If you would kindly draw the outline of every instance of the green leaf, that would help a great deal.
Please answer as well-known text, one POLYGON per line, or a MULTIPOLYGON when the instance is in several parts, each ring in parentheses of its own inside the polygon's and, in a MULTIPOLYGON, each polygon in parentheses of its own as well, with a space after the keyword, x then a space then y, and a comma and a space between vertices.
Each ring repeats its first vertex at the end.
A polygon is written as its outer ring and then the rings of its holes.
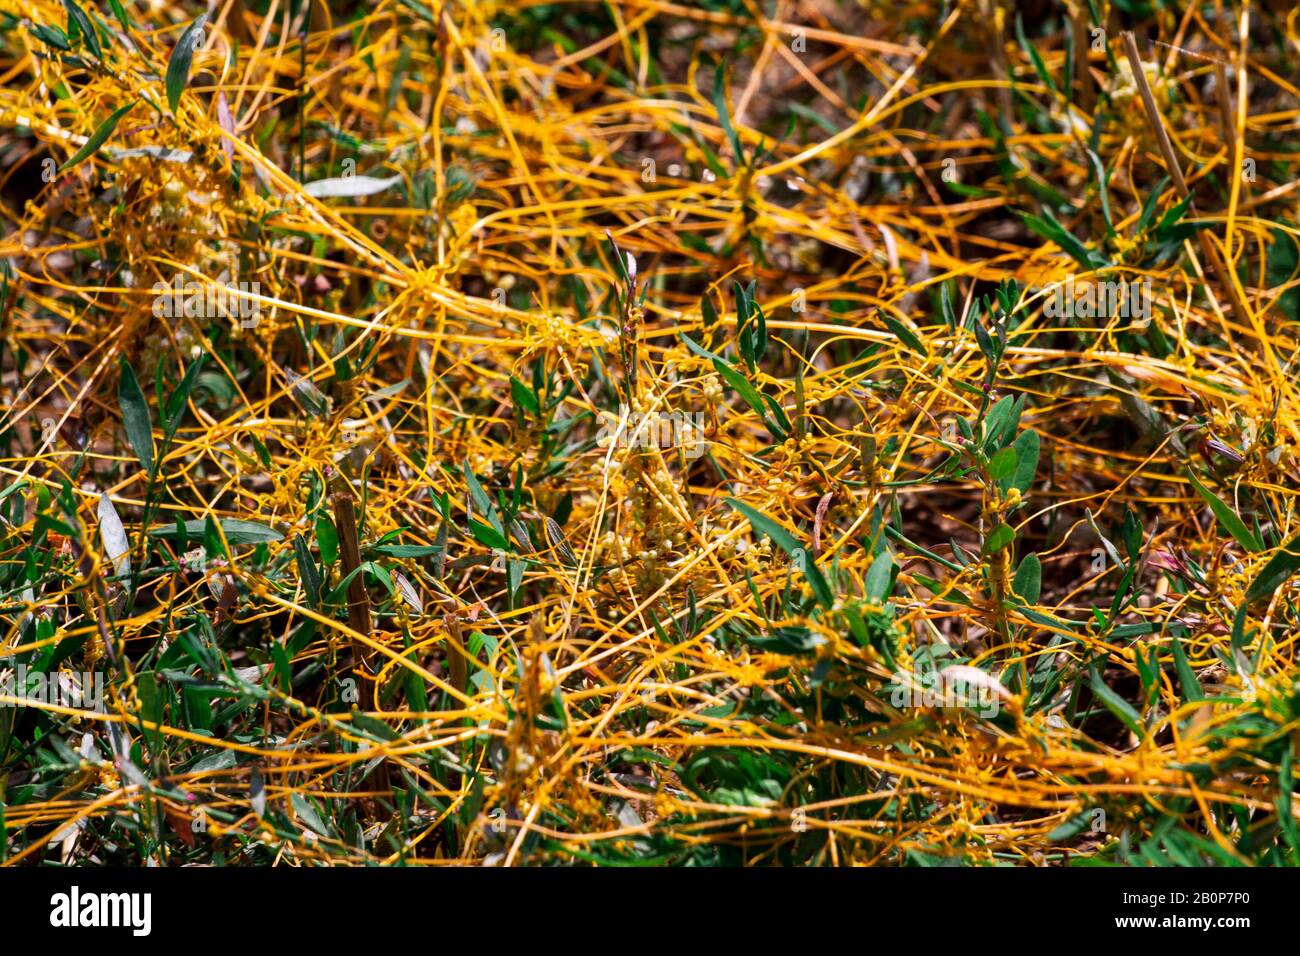
POLYGON ((695 342, 684 334, 679 333, 679 337, 683 343, 694 354, 704 359, 711 361, 720 360, 719 356, 713 352, 695 342))
POLYGON ((802 552, 805 574, 817 600, 825 607, 831 607, 833 600, 829 587, 816 565, 809 549, 805 549, 792 534, 776 521, 744 503, 732 498, 725 498, 728 504, 747 518, 754 532, 768 537, 790 556, 795 557, 797 552, 802 552))
POLYGON ((443 549, 433 545, 380 545, 372 549, 375 553, 396 558, 415 558, 428 557, 438 553, 443 549))
POLYGON ((1015 537, 1015 532, 1010 526, 1004 523, 994 528, 985 539, 982 551, 985 556, 997 553, 1011 544, 1015 537))
POLYGON ((883 550, 874 559, 868 571, 864 584, 865 597, 869 600, 878 603, 882 603, 888 595, 894 566, 894 559, 888 550, 883 550))
POLYGON ((991 367, 995 367, 1000 359, 997 345, 977 317, 972 316, 971 320, 978 347, 991 367))
POLYGON ((353 580, 367 568, 368 562, 363 562, 339 580, 335 587, 324 597, 324 603, 328 605, 334 605, 342 601, 353 580))
POLYGON ((1015 397, 1006 395, 990 408, 983 422, 983 447, 986 453, 995 451, 1007 443, 1005 433, 1014 430, 1013 419, 1019 420, 1015 407, 1015 397))
POLYGON ((1176 634, 1171 634, 1171 640, 1176 669, 1183 692, 1184 700, 1189 701, 1198 701, 1204 699, 1204 692, 1191 667, 1182 644, 1176 634))
POLYGON ((1119 394, 1121 406, 1144 440, 1155 442, 1163 440, 1168 437, 1170 447, 1178 456, 1186 455, 1186 449, 1176 431, 1172 430, 1162 414, 1154 407, 1142 399, 1136 392, 1136 383, 1107 369, 1107 376, 1119 394))
POLYGON ((478 542, 493 550, 509 550, 508 542, 503 533, 490 526, 471 518, 469 522, 470 533, 478 542))
POLYGON ((1028 428, 1018 436, 1012 446, 1016 453, 1016 468, 1005 488, 1017 488, 1022 494, 1026 493, 1032 485, 1036 474, 1040 453, 1040 438, 1034 430, 1028 428))
POLYGON ((1144 732, 1140 716, 1136 709, 1111 688, 1105 684, 1094 667, 1090 672, 1090 686, 1096 696, 1108 709, 1137 735, 1142 738, 1144 732))
POLYGON ((720 61, 715 70, 713 89, 713 102, 718 115, 719 123, 731 143, 737 166, 744 163, 744 154, 740 140, 731 120, 729 107, 727 101, 724 66, 720 61))
POLYGON ((62 0, 69 16, 69 34, 74 37, 80 35, 84 37, 87 46, 97 59, 102 59, 102 53, 93 23, 83 9, 73 0, 62 0))
POLYGON ((1042 58, 1034 44, 1025 35, 1021 14, 1017 11, 1015 25, 1015 30, 1018 41, 1029 57, 1036 73, 1046 86, 1055 94, 1056 86, 1042 58))
POLYGON ((957 321, 951 298, 950 288, 948 282, 944 282, 940 287, 940 310, 946 325, 953 331, 957 328, 957 321))
POLYGON ((114 15, 125 31, 129 34, 131 27, 131 23, 126 13, 119 0, 109 0, 109 5, 114 15))
POLYGON ((517 594, 521 585, 525 564, 523 560, 511 558, 507 562, 507 577, 508 589, 512 602, 517 594))
POLYGON ((715 357, 713 363, 716 370, 726 383, 739 393, 744 401, 757 413, 761 416, 765 414, 763 404, 759 393, 745 376, 728 363, 715 357))
POLYGON ((363 570, 367 572, 385 588, 389 595, 395 594, 395 587, 391 574, 386 569, 372 561, 364 561, 360 566, 363 570))
POLYGON ((768 537, 789 555, 802 548, 797 539, 779 523, 748 505, 735 499, 727 498, 726 502, 748 519, 754 532, 768 537))
POLYGON ((188 773, 200 773, 228 769, 235 766, 237 754, 234 750, 223 749, 204 757, 188 768, 188 773))
POLYGON ((779 440, 784 440, 788 431, 783 431, 780 424, 771 420, 765 409, 762 395, 758 391, 740 371, 729 363, 716 356, 712 356, 714 368, 727 384, 740 394, 742 398, 759 416, 779 440))
POLYGON ((541 409, 536 395, 519 379, 512 375, 510 379, 512 396, 516 407, 536 415, 541 409))
POLYGON ((306 796, 293 792, 291 799, 296 815, 306 826, 320 836, 328 838, 335 838, 336 834, 321 818, 306 796))
MULTIPOLYGON (((162 702, 160 698, 156 674, 150 671, 136 674, 135 684, 140 707, 139 716, 145 720, 155 724, 162 724, 162 702)), ((159 730, 150 728, 144 731, 151 747, 156 748, 161 745, 162 736, 159 730)))
POLYGON ((707 329, 714 325, 720 317, 716 307, 713 302, 709 294, 707 293, 701 297, 701 314, 704 327, 707 329))
POLYGON ((767 334, 765 317, 754 296, 755 281, 746 286, 737 281, 733 283, 737 310, 737 342, 739 350, 752 374, 756 369, 756 364, 765 356, 767 345, 767 334))
POLYGON ((1016 468, 1018 459, 1015 447, 1007 446, 1000 449, 991 459, 988 468, 990 478, 996 482, 1012 475, 1016 468))
POLYGON ((768 426, 778 438, 782 439, 791 432, 792 426, 783 407, 774 399, 766 394, 761 394, 771 413, 771 418, 766 421, 768 426), (778 426, 775 430, 771 428, 774 424, 778 426))
POLYGON ((1089 249, 1048 212, 1044 210, 1044 218, 1017 210, 1016 213, 1027 227, 1040 236, 1054 243, 1081 265, 1090 270, 1111 266, 1110 262, 1100 253, 1089 249))
POLYGON ((463 467, 463 468, 472 502, 481 515, 487 518, 493 528, 503 540, 505 532, 496 508, 480 484, 467 463, 463 467))
POLYGON ((89 138, 84 146, 71 158, 61 166, 59 171, 62 172, 75 166, 95 153, 111 135, 122 118, 135 106, 137 101, 133 102, 116 110, 99 126, 89 138))
MULTIPOLYGON (((232 545, 279 542, 283 538, 282 534, 260 523, 241 519, 222 518, 218 522, 227 542, 232 545)), ((190 520, 182 523, 160 526, 149 530, 149 535, 167 539, 179 537, 182 532, 191 537, 196 538, 204 536, 206 521, 211 518, 190 520)))
POLYGON ((1300 536, 1296 536, 1275 553, 1269 560, 1247 589, 1244 604, 1247 606, 1275 593, 1290 576, 1300 569, 1300 536))
POLYGON ((632 283, 626 260, 623 253, 618 247, 608 229, 605 234, 615 263, 618 275, 627 290, 630 291, 632 283))
POLYGON ((1029 604, 1037 604, 1041 591, 1041 563, 1037 554, 1029 553, 1021 562, 1016 571, 1012 584, 1013 591, 1020 596, 1029 604))
POLYGON ((1286 841, 1292 852, 1291 861, 1293 864, 1300 855, 1300 830, 1297 826, 1291 807, 1295 790, 1294 769, 1295 744, 1293 737, 1288 739, 1280 761, 1278 778, 1279 794, 1276 803, 1280 828, 1286 841))
POLYGON ((1249 551, 1258 553, 1264 550, 1262 546, 1235 511, 1201 483, 1190 470, 1186 473, 1194 489, 1209 505, 1220 525, 1226 530, 1245 548, 1249 551))
POLYGON ((981 199, 997 195, 990 191, 956 181, 944 182, 944 186, 949 190, 961 196, 976 199, 981 199))
POLYGON ((1093 816, 1092 811, 1085 810, 1054 828, 1047 836, 1048 841, 1054 843, 1068 841, 1078 836, 1089 829, 1093 816))
POLYGON ((807 425, 806 397, 804 383, 804 369, 802 364, 796 364, 795 371, 794 389, 795 397, 795 428, 797 437, 801 439, 806 435, 807 425))
POLYGON ((295 534, 293 541, 296 562, 299 570, 299 576, 308 597, 313 607, 319 606, 322 582, 316 565, 310 554, 306 541, 301 534, 295 534))
POLYGON ((201 354, 198 359, 189 365, 177 387, 168 398, 163 408, 163 418, 165 442, 170 441, 178 428, 190 396, 200 378, 205 356, 201 354))
POLYGON ((188 83, 192 58, 196 48, 202 40, 202 30, 209 15, 205 12, 189 25, 182 34, 168 61, 165 79, 165 88, 170 110, 175 113, 182 93, 188 83))
POLYGON ((154 473, 154 445, 150 410, 134 371, 124 355, 120 360, 120 375, 118 393, 120 410, 128 439, 146 475, 152 477, 154 473))
POLYGON ((316 539, 323 565, 327 569, 333 565, 337 559, 339 554, 337 529, 326 515, 320 515, 315 522, 316 539))
POLYGON ((30 29, 32 34, 48 45, 65 52, 71 52, 71 45, 67 36, 59 27, 40 25, 33 25, 30 29))
POLYGON ((400 734, 384 721, 370 716, 359 711, 354 711, 349 716, 353 726, 363 732, 364 736, 376 741, 393 741, 400 738, 400 734))
POLYGON ((891 333, 895 335, 907 348, 923 357, 928 356, 928 352, 920 338, 909 328, 897 319, 881 311, 880 317, 891 333))
POLYGON ((781 627, 774 629, 769 635, 746 636, 747 643, 764 651, 792 656, 813 653, 820 647, 827 643, 826 638, 803 627, 781 627))

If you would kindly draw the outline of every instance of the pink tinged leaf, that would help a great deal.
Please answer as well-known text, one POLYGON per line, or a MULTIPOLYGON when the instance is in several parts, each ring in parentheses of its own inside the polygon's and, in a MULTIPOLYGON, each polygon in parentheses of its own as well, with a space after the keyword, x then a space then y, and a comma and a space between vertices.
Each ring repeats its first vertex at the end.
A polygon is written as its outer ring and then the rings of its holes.
MULTIPOLYGON (((228 103, 223 91, 218 90, 217 99, 217 115, 219 126, 231 139, 236 135, 233 122, 228 103)), ((229 162, 233 162, 234 154, 233 144, 229 139, 223 138, 221 145, 229 162)))
POLYGON ((1243 463, 1245 459, 1236 449, 1215 438, 1209 438, 1206 443, 1211 450, 1237 464, 1243 463))
POLYGON ((819 501, 816 508, 812 539, 814 555, 819 557, 821 553, 821 531, 824 517, 833 498, 833 492, 827 492, 819 501))

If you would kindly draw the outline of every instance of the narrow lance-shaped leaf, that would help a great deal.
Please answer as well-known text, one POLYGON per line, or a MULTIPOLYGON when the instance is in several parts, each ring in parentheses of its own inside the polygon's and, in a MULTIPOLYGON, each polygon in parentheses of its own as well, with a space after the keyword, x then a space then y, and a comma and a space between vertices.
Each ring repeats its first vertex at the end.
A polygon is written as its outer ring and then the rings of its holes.
POLYGON ((1191 667, 1185 651, 1177 635, 1171 635, 1171 641, 1175 663, 1175 667, 1183 692, 1184 699, 1188 701, 1196 701, 1204 699, 1204 692, 1191 667))
POLYGON ((311 556, 305 538, 300 534, 296 534, 293 540, 295 556, 299 571, 300 580, 313 607, 319 607, 322 582, 314 561, 311 556))
POLYGON ((120 365, 119 404, 128 439, 145 473, 152 477, 154 466, 154 445, 149 407, 131 365, 122 356, 120 365))
POLYGON ((73 0, 64 0, 64 4, 69 16, 69 34, 74 35, 79 34, 85 38, 86 46, 95 57, 102 59, 102 53, 94 26, 86 12, 73 0))
POLYGON ((1095 696, 1118 718, 1140 738, 1143 734, 1143 729, 1140 715, 1132 705, 1107 685, 1102 679, 1094 667, 1091 671, 1090 685, 1095 696))
POLYGON ((732 122, 728 105, 725 78, 725 72, 723 64, 719 63, 715 72, 713 91, 713 101, 718 114, 719 122, 730 142, 735 156, 735 161, 738 166, 744 162, 744 154, 740 140, 732 122))
POLYGON ((178 428, 189 398, 198 380, 203 367, 205 356, 201 355, 189 365, 177 387, 167 399, 163 409, 163 420, 165 441, 170 441, 178 428))
POLYGON ((568 542, 563 530, 555 520, 547 516, 545 520, 545 526, 548 538, 556 549, 563 560, 570 566, 576 566, 578 561, 568 542))
POLYGON ((114 15, 125 31, 130 32, 131 28, 131 23, 127 14, 121 4, 120 0, 109 0, 109 5, 114 15))
POLYGON ((610 232, 607 229, 605 234, 610 248, 612 257, 615 263, 618 275, 625 287, 630 293, 631 285, 631 278, 627 266, 627 260, 624 259, 624 255, 615 242, 610 232))
POLYGON ((801 552, 804 557, 804 573, 815 596, 823 606, 830 607, 833 602, 830 588, 809 554, 791 533, 774 520, 746 504, 732 498, 726 498, 727 503, 747 518, 755 534, 767 536, 791 557, 795 557, 797 552, 801 552))
MULTIPOLYGON (((467 463, 465 463, 463 469, 467 482, 468 489, 474 506, 481 515, 485 516, 504 542, 505 535, 504 528, 496 508, 480 484, 467 463)), ((503 543, 500 547, 507 547, 503 543)))
POLYGON ((60 172, 66 171, 96 153, 117 127, 119 121, 135 106, 136 100, 116 110, 97 128, 80 150, 60 167, 60 172))
POLYGON ((1297 536, 1276 552, 1269 560, 1247 589, 1245 596, 1245 605, 1252 604, 1275 593, 1290 576, 1300 569, 1300 536, 1297 536))
POLYGON ((60 50, 67 52, 71 52, 71 46, 66 34, 58 27, 35 24, 29 28, 33 35, 46 44, 60 50))
POLYGON ((1252 552, 1259 552, 1264 549, 1234 510, 1202 484, 1193 473, 1189 471, 1188 478, 1194 489, 1209 505, 1219 524, 1233 536, 1243 547, 1252 552))
MULTIPOLYGON (((232 545, 268 543, 282 541, 283 535, 273 529, 259 523, 241 519, 223 518, 218 522, 226 540, 232 545)), ((207 530, 207 521, 203 519, 195 519, 152 528, 148 531, 151 536, 169 539, 176 538, 183 534, 189 537, 197 538, 204 535, 207 530)))
POLYGON ((891 333, 896 336, 905 347, 923 357, 928 355, 927 349, 917 334, 897 319, 880 310, 879 316, 891 333))
POLYGON ((512 396, 516 407, 530 413, 535 414, 539 413, 540 406, 536 396, 524 383, 514 376, 510 376, 510 380, 512 396))
POLYGON ((202 31, 209 15, 205 12, 189 25, 182 34, 168 61, 165 80, 165 85, 169 108, 175 114, 182 93, 188 83, 192 58, 196 48, 202 41, 202 31))

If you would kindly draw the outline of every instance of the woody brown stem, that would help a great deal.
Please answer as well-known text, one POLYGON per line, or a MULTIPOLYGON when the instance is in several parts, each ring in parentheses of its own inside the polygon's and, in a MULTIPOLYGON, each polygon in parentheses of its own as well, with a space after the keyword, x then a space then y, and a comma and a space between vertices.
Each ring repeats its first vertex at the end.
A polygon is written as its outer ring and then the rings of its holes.
POLYGON ((1229 150, 1229 158, 1230 164, 1235 164, 1237 141, 1234 105, 1232 101, 1232 91, 1223 62, 1216 61, 1215 66, 1217 97, 1225 137, 1229 150))
MULTIPOLYGON (((361 564, 353 494, 340 482, 330 498, 338 535, 342 572, 346 576, 352 574, 361 564)), ((350 581, 347 589, 349 628, 367 637, 371 637, 371 617, 369 600, 362 574, 358 572, 350 581)), ((372 776, 373 788, 380 793, 391 792, 389 760, 385 759, 376 766, 372 776)), ((360 660, 367 663, 370 659, 369 648, 363 646, 356 649, 360 660)), ((371 811, 377 810, 374 804, 370 803, 371 811)))
MULTIPOLYGON (((331 504, 338 533, 343 575, 351 575, 361 564, 353 495, 344 488, 331 493, 331 504)), ((358 573, 350 581, 347 590, 349 626, 355 631, 368 637, 371 633, 370 606, 362 575, 358 573)), ((363 649, 362 658, 367 656, 363 649)))
POLYGON ((1075 79, 1080 107, 1091 114, 1096 102, 1096 93, 1089 64, 1090 40, 1089 24, 1086 6, 1082 3, 1071 6, 1072 41, 1075 79))

